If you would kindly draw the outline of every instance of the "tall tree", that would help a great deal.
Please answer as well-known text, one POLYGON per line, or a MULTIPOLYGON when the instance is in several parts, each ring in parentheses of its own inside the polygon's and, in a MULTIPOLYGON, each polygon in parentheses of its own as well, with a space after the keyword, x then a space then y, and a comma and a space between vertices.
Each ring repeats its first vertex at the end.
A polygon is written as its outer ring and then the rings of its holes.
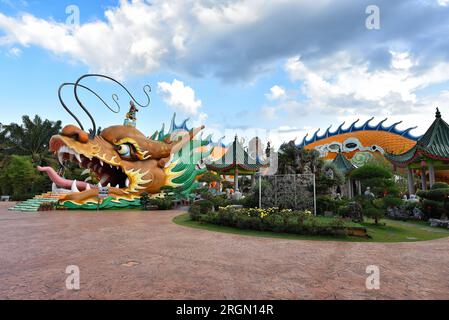
MULTIPOLYGON (((33 163, 37 165, 48 164, 55 162, 48 150, 48 144, 51 136, 58 133, 61 129, 61 121, 54 122, 47 119, 42 120, 37 114, 32 121, 29 116, 25 115, 22 118, 22 124, 12 123, 8 125, 4 125, 2 133, 4 136, 4 151, 9 154, 24 155, 30 155, 33 163)), ((0 144, 2 137, 0 134, 0 144)))
POLYGON ((283 143, 280 147, 278 151, 278 172, 281 174, 294 174, 313 173, 319 171, 323 165, 323 161, 319 159, 319 152, 315 150, 310 150, 299 147, 294 143, 296 142, 292 140, 287 143, 283 143))

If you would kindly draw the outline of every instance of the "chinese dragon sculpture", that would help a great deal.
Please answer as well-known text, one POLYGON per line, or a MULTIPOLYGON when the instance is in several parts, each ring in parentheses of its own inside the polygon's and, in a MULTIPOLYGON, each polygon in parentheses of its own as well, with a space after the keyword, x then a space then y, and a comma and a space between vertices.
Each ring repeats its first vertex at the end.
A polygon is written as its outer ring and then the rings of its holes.
POLYGON ((412 127, 404 130, 400 130, 396 127, 402 122, 397 122, 389 126, 384 126, 385 119, 374 125, 369 124, 375 118, 371 118, 361 125, 357 126, 358 120, 354 122, 347 128, 343 128, 344 122, 333 132, 330 126, 323 134, 319 135, 319 128, 310 139, 305 136, 299 146, 309 149, 314 149, 318 151, 322 159, 327 160, 331 160, 335 158, 340 150, 355 166, 362 166, 370 159, 374 157, 379 157, 383 158, 385 152, 393 153, 397 154, 405 151, 414 146, 419 138, 410 134, 410 131, 417 127, 412 127))
MULTIPOLYGON (((101 77, 114 81, 124 88, 135 102, 142 107, 149 106, 149 96, 144 86, 144 91, 148 98, 148 102, 146 106, 138 104, 129 92, 118 81, 103 75, 92 74, 83 76, 75 83, 66 83, 61 86, 59 92, 60 101, 65 109, 75 118, 80 126, 68 125, 63 128, 61 133, 52 137, 49 144, 50 151, 56 155, 62 165, 68 161, 76 162, 81 167, 97 177, 99 184, 91 184, 85 181, 70 180, 63 177, 52 167, 38 167, 39 171, 46 172, 59 191, 63 190, 60 203, 69 208, 76 209, 97 209, 99 187, 109 187, 109 196, 101 202, 100 208, 130 207, 139 205, 140 196, 144 191, 152 196, 160 196, 163 188, 178 188, 181 194, 186 196, 197 186, 196 177, 207 170, 201 164, 202 159, 208 156, 213 150, 206 147, 211 141, 210 137, 203 140, 196 137, 204 126, 188 130, 185 120, 181 126, 176 125, 174 114, 169 132, 165 133, 163 126, 160 131, 156 131, 150 138, 146 136, 132 125, 128 124, 111 126, 98 132, 93 118, 79 99, 76 90, 80 87, 92 93, 107 105, 93 90, 78 83, 84 78, 93 76, 101 77), (61 98, 61 88, 69 85, 74 86, 76 100, 92 121, 93 127, 89 132, 85 131, 80 121, 67 107, 61 98)), ((116 103, 119 98, 114 93, 113 98, 116 103)))

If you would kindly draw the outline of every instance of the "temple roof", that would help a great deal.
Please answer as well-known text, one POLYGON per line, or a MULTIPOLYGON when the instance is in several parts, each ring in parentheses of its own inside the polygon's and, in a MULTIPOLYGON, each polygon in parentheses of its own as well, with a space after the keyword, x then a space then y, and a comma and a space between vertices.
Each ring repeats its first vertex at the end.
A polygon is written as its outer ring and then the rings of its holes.
POLYGON ((332 164, 336 166, 335 167, 343 173, 346 174, 357 168, 354 164, 352 164, 340 151, 334 159, 333 158, 332 164))
POLYGON ((206 166, 209 170, 222 172, 238 169, 243 171, 247 171, 256 172, 262 167, 268 166, 268 162, 264 162, 257 157, 257 159, 252 158, 244 149, 241 144, 237 140, 237 135, 232 144, 228 147, 226 151, 221 158, 210 162, 206 162, 206 166))
POLYGON ((441 118, 441 114, 437 107, 434 123, 432 124, 423 136, 417 141, 416 145, 404 153, 398 154, 385 153, 386 158, 396 165, 403 167, 411 163, 420 161, 423 159, 427 158, 439 160, 449 160, 449 125, 441 118))

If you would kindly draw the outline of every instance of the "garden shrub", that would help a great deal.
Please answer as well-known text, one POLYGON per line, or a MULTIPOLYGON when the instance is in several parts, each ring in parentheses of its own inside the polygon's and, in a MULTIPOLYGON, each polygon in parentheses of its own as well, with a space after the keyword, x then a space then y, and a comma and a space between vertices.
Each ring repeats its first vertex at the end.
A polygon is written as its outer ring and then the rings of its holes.
POLYGON ((373 206, 369 206, 369 207, 363 209, 363 214, 366 216, 371 218, 375 220, 375 224, 378 224, 379 220, 383 217, 385 213, 383 209, 377 208, 373 206))
POLYGON ((174 198, 170 197, 166 197, 162 198, 157 198, 151 199, 151 203, 156 206, 160 210, 169 210, 173 208, 174 204, 173 202, 174 198))
POLYGON ((436 184, 435 182, 431 188, 431 190, 438 189, 449 189, 449 184, 444 182, 436 182, 436 184))
POLYGON ((230 206, 219 208, 218 212, 209 211, 202 215, 199 210, 200 206, 196 205, 191 207, 189 213, 192 219, 207 223, 215 224, 243 229, 249 229, 261 231, 286 232, 291 233, 316 235, 314 234, 330 235, 345 234, 346 221, 340 217, 332 220, 321 223, 314 217, 310 211, 294 211, 289 209, 271 208, 266 209, 250 208, 237 208, 230 206))
POLYGON ((174 198, 169 196, 161 197, 151 198, 148 193, 144 192, 143 192, 140 197, 140 203, 142 207, 143 210, 150 210, 155 207, 156 207, 160 210, 168 210, 173 208, 173 202, 174 198))
POLYGON ((439 182, 434 184, 430 190, 426 191, 421 190, 417 192, 417 195, 423 199, 423 203, 422 208, 426 219, 433 218, 439 219, 440 218, 449 215, 449 186, 447 183, 439 182))
POLYGON ((217 195, 212 197, 208 200, 213 204, 215 210, 218 210, 220 206, 221 207, 224 207, 228 205, 230 203, 229 200, 226 199, 225 196, 221 195, 217 195))
POLYGON ((438 219, 444 214, 448 211, 446 210, 443 202, 426 199, 424 199, 423 202, 423 213, 425 214, 425 218, 427 219, 431 218, 438 219))
POLYGON ((188 210, 189 215, 192 220, 197 221, 200 219, 201 211, 200 206, 198 205, 191 205, 188 210))
POLYGON ((322 214, 327 211, 336 212, 338 207, 338 201, 334 200, 331 196, 327 195, 323 196, 320 196, 316 197, 316 203, 317 213, 322 214))
POLYGON ((386 207, 398 207, 404 204, 404 201, 401 199, 392 195, 388 195, 383 198, 382 197, 383 205, 386 207))
POLYGON ((143 192, 140 196, 140 203, 143 210, 149 210, 150 204, 150 198, 148 194, 149 193, 143 192))
POLYGON ((205 214, 214 209, 214 204, 212 201, 204 199, 200 200, 198 200, 194 202, 190 207, 195 206, 199 207, 200 213, 201 214, 205 214))

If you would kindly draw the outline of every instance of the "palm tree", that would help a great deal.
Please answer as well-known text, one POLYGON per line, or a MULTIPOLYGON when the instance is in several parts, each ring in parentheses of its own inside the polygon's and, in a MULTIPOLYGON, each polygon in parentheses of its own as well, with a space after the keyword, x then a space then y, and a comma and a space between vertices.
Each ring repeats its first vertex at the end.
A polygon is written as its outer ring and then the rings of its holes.
POLYGON ((4 143, 4 150, 6 154, 29 155, 32 157, 33 162, 37 165, 49 164, 54 162, 48 149, 48 145, 50 138, 61 130, 61 121, 54 122, 47 119, 42 120, 37 114, 32 121, 30 117, 25 115, 22 119, 23 124, 12 123, 8 125, 4 125, 0 135, 0 146, 4 143), (3 134, 4 141, 2 141, 2 136, 3 134))
POLYGON ((292 174, 297 173, 298 165, 298 157, 299 155, 298 148, 293 140, 287 143, 283 143, 280 147, 278 153, 278 172, 281 174, 292 174))

